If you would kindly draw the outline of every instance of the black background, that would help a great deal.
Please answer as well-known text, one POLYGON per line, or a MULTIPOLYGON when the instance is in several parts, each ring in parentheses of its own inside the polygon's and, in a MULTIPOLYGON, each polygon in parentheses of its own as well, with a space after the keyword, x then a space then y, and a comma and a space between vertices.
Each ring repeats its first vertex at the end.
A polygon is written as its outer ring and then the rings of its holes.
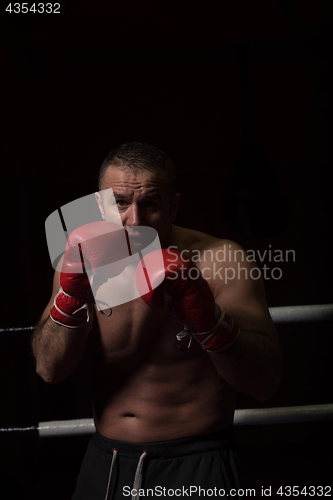
MULTIPOLYGON (((282 269, 282 279, 266 279, 268 306, 306 305, 331 303, 331 263, 329 247, 331 225, 332 109, 332 20, 329 1, 311 2, 263 0, 223 2, 214 0, 154 1, 61 1, 61 14, 6 14, 3 2, 0 29, 1 93, 1 244, 2 277, 1 328, 36 324, 50 296, 53 271, 48 256, 44 226, 46 217, 59 206, 95 191, 100 162, 112 148, 126 141, 143 140, 164 150, 175 160, 183 199, 177 224, 238 241, 244 248, 262 252, 266 249, 295 250, 295 262, 261 263, 282 269)), ((239 446, 242 487, 267 487, 330 484, 330 422, 235 428, 239 446)), ((66 382, 49 387, 36 376, 27 336, 1 337, 0 426, 17 426, 49 420, 91 417, 82 366, 66 382)), ((70 498, 76 475, 87 442, 87 438, 39 439, 0 440, 1 478, 0 485, 1 498, 70 498)), ((239 394, 237 408, 270 407, 331 403, 331 326, 326 323, 292 324, 278 327, 285 358, 282 382, 273 400, 264 403, 239 394)))

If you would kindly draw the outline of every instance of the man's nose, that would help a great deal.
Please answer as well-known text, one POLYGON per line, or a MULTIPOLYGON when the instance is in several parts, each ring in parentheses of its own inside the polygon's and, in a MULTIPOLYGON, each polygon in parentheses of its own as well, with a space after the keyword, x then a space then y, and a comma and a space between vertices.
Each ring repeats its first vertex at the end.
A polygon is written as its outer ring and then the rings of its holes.
POLYGON ((134 204, 132 204, 130 208, 128 210, 126 214, 127 216, 126 220, 126 224, 130 226, 137 226, 142 225, 142 212, 138 206, 134 204))

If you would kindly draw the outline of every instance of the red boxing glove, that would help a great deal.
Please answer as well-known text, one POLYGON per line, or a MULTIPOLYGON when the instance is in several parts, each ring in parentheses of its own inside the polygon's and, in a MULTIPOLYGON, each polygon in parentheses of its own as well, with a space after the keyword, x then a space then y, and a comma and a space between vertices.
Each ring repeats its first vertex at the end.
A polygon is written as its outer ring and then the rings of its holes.
POLYGON ((188 335, 193 335, 207 352, 215 353, 224 350, 234 342, 240 333, 240 328, 215 302, 213 295, 207 282, 192 261, 182 261, 180 252, 162 250, 164 265, 164 269, 161 268, 158 251, 152 252, 144 257, 137 268, 136 281, 137 288, 146 304, 155 309, 162 308, 165 299, 174 318, 185 325, 185 330, 177 335, 177 339, 181 340, 188 335), (165 280, 158 286, 153 285, 160 282, 165 273, 165 280), (146 294, 147 282, 150 291, 146 294))
POLYGON ((85 324, 88 318, 88 306, 93 300, 90 283, 87 272, 93 273, 101 282, 118 275, 122 272, 125 266, 123 259, 129 256, 125 229, 113 223, 104 221, 98 221, 81 226, 72 232, 67 240, 60 280, 61 287, 56 295, 49 315, 53 321, 68 328, 80 328, 85 324))

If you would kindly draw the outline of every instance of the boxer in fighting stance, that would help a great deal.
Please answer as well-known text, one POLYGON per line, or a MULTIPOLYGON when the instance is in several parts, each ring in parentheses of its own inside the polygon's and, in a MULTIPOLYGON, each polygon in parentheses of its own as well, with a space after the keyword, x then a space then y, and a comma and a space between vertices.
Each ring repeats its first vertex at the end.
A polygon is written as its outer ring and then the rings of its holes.
POLYGON ((238 488, 237 472, 234 461, 232 429, 236 390, 262 400, 270 398, 278 387, 282 358, 275 330, 267 307, 262 279, 251 279, 254 264, 241 257, 241 249, 236 243, 174 225, 181 195, 175 191, 175 176, 171 160, 156 148, 140 143, 128 143, 112 151, 103 162, 100 172, 97 199, 104 221, 111 225, 107 202, 102 191, 112 187, 124 230, 135 236, 135 226, 150 226, 158 232, 163 254, 164 270, 151 252, 138 267, 136 280, 139 292, 144 289, 147 268, 152 287, 149 293, 113 308, 110 316, 102 315, 94 305, 87 276, 82 270, 82 251, 94 274, 110 249, 117 247, 119 232, 115 231, 99 240, 100 227, 89 224, 75 230, 70 237, 70 245, 64 255, 62 272, 55 272, 52 296, 34 333, 33 344, 37 373, 48 383, 59 383, 72 373, 84 355, 88 358, 92 382, 94 419, 97 432, 91 440, 81 469, 73 499, 84 500, 146 496, 156 497, 169 495, 198 498, 208 489, 227 492, 238 488), (235 270, 234 279, 224 280, 213 270, 221 267, 221 253, 226 257, 222 267, 235 270), (154 283, 165 272, 165 280, 154 289, 154 283), (236 273, 239 262, 249 273, 236 273), (190 259, 196 254, 195 265, 190 259))

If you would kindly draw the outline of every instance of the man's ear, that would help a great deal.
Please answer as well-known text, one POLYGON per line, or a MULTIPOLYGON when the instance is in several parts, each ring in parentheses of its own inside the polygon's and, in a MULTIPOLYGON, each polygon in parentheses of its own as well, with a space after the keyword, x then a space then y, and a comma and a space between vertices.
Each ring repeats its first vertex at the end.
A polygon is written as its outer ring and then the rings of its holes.
POLYGON ((174 221, 177 215, 177 214, 181 199, 181 195, 182 194, 178 193, 174 196, 171 206, 171 212, 172 222, 174 221))
POLYGON ((97 202, 101 215, 102 219, 105 220, 105 213, 102 198, 100 193, 99 192, 95 192, 95 198, 97 202))

